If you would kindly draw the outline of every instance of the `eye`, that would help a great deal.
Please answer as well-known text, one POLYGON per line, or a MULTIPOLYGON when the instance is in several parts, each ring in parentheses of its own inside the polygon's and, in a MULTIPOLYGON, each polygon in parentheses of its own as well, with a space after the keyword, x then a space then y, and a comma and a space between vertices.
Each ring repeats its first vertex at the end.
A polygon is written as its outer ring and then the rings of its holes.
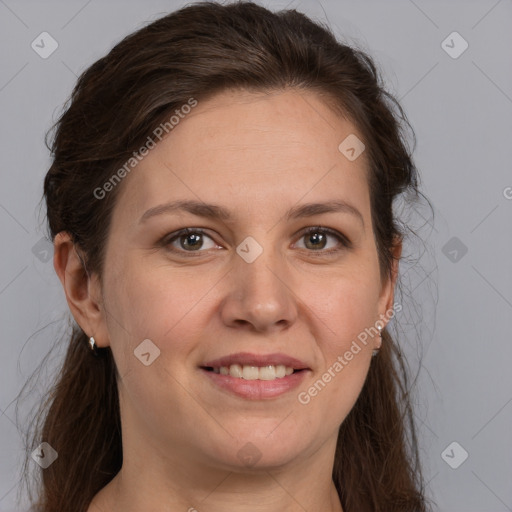
POLYGON ((202 252, 198 249, 205 249, 204 238, 208 238, 212 243, 210 247, 206 247, 206 249, 211 249, 217 246, 209 236, 200 228, 186 228, 170 235, 170 237, 165 237, 162 241, 163 246, 172 246, 171 251, 176 252, 202 252), (177 244, 179 248, 175 248, 177 244))
MULTIPOLYGON (((192 255, 192 253, 200 253, 218 246, 213 240, 202 228, 185 228, 162 238, 160 244, 165 247, 168 247, 171 252, 192 255), (210 239, 210 246, 205 245, 204 238, 210 239)), ((305 239, 305 245, 304 249, 310 252, 317 252, 321 255, 336 253, 344 249, 351 248, 352 245, 349 239, 337 231, 326 227, 309 227, 302 231, 300 240, 305 239), (325 250, 328 243, 329 237, 338 241, 333 246, 325 250)))
POLYGON ((335 253, 346 248, 351 248, 352 245, 348 238, 337 231, 329 228, 321 227, 310 227, 302 232, 300 240, 305 239, 305 248, 310 249, 314 252, 320 252, 323 254, 328 254, 335 253), (328 244, 327 242, 329 237, 336 239, 338 242, 337 247, 335 243, 333 248, 328 249, 330 250, 324 250, 328 244), (340 249, 340 243, 342 247, 340 249))

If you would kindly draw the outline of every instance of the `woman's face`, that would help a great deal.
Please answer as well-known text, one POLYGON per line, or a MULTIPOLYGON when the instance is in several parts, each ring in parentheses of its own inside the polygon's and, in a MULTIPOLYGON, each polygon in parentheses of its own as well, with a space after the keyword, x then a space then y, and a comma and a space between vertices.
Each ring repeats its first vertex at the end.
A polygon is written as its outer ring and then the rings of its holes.
MULTIPOLYGON (((314 93, 289 91, 269 94, 226 91, 194 107, 165 138, 154 147, 125 178, 113 214, 107 247, 102 287, 104 323, 95 330, 100 345, 110 345, 118 368, 124 443, 136 439, 139 448, 168 459, 195 461, 205 465, 230 469, 243 466, 274 467, 312 457, 324 444, 332 454, 338 429, 356 401, 368 372, 372 350, 379 345, 379 338, 369 336, 365 345, 357 336, 374 326, 392 304, 393 283, 381 281, 371 218, 365 152, 353 160, 351 150, 339 145, 351 134, 362 138, 354 126, 334 113, 314 93), (211 362, 237 353, 271 357, 258 365, 289 363, 280 356, 294 357, 302 371, 276 380, 244 380, 203 369, 211 362), (194 213, 186 209, 168 208, 152 209, 178 201, 197 202, 194 213), (320 206, 302 210, 305 204, 327 204, 335 201, 346 206, 325 213, 320 206), (207 215, 222 210, 223 217, 207 215), (189 227, 189 235, 176 234, 189 227)), ((244 376, 265 376, 265 372, 248 368, 244 376)), ((235 355, 231 363, 251 361, 235 355)))

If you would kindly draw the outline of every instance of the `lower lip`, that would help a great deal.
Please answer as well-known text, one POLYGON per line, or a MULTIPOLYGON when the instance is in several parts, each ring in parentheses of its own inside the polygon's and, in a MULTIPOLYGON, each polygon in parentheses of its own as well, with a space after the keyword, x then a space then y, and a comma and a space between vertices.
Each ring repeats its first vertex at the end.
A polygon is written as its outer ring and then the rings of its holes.
POLYGON ((230 392, 245 399, 258 400, 276 397, 290 391, 299 386, 308 372, 308 370, 304 370, 293 373, 285 377, 267 381, 263 380, 248 380, 227 375, 218 374, 212 371, 205 370, 201 368, 200 370, 210 378, 214 384, 222 389, 230 392))

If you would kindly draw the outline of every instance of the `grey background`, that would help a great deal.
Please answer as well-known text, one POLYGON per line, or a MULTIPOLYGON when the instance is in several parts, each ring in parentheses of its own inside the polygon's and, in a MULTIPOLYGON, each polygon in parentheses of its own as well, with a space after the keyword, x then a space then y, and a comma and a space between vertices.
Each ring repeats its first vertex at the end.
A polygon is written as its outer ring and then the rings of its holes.
MULTIPOLYGON (((396 320, 408 334, 401 342, 414 374, 419 371, 414 394, 421 452, 429 493, 443 512, 500 512, 512 509, 512 389, 510 321, 512 317, 512 168, 512 2, 508 0, 441 2, 415 0, 382 2, 330 1, 259 2, 274 9, 293 7, 320 21, 326 21, 341 40, 359 45, 376 59, 390 91, 399 98, 415 130, 418 141, 414 155, 422 176, 423 189, 435 208, 434 220, 422 209, 414 214, 417 223, 428 247, 423 253, 411 243, 410 253, 422 256, 418 265, 401 264, 402 279, 417 304, 406 308, 396 320), (440 44, 455 30, 470 44, 457 59, 449 56, 440 44), (455 470, 445 461, 459 462, 463 448, 469 457, 455 470), (459 446, 445 451, 454 440, 459 446)), ((1 237, 0 294, 1 341, 0 348, 0 512, 21 508, 15 503, 24 448, 16 424, 15 398, 28 377, 66 329, 68 309, 61 286, 53 269, 51 248, 42 240, 44 215, 38 210, 43 178, 51 161, 42 140, 45 132, 56 119, 79 74, 127 34, 160 16, 185 4, 173 1, 0 1, 0 87, 2 159, 1 163, 0 218, 1 237), (50 33, 60 46, 48 59, 42 59, 30 46, 42 31, 50 33)), ((29 401, 34 405, 45 393, 44 384, 58 365, 64 349, 58 345, 55 357, 51 359, 29 401)), ((460 50, 460 40, 449 44, 460 50)))

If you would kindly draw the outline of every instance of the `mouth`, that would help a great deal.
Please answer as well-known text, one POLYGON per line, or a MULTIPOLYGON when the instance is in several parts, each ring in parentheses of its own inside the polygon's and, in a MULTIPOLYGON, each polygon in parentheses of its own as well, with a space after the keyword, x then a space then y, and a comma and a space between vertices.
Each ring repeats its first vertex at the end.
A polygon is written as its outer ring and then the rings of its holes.
POLYGON ((240 379, 249 380, 255 380, 272 381, 278 379, 282 379, 290 375, 306 371, 306 368, 298 369, 283 365, 269 365, 261 366, 234 364, 214 367, 210 366, 202 366, 200 368, 208 372, 240 379))
POLYGON ((198 368, 203 375, 207 377, 209 384, 215 385, 212 389, 250 400, 259 400, 275 398, 290 392, 301 384, 311 370, 305 362, 284 353, 260 354, 245 352, 238 352, 213 360, 203 362, 198 368))

